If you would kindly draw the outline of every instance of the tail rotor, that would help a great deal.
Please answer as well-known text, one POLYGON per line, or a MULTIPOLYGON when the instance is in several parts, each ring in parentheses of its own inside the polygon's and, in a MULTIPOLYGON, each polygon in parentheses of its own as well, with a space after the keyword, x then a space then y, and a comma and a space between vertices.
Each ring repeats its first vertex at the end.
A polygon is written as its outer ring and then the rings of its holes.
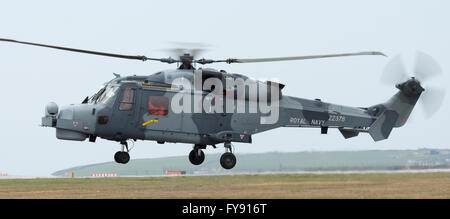
POLYGON ((386 65, 381 78, 381 83, 391 85, 395 83, 399 89, 399 86, 413 84, 408 82, 414 81, 420 86, 424 87, 423 93, 419 100, 426 118, 430 118, 441 108, 446 92, 445 88, 438 87, 432 84, 431 78, 432 79, 442 75, 442 69, 436 60, 426 53, 420 52, 416 52, 413 70, 414 76, 409 76, 405 67, 403 60, 401 56, 396 56, 386 65), (402 82, 406 83, 400 84, 402 82))

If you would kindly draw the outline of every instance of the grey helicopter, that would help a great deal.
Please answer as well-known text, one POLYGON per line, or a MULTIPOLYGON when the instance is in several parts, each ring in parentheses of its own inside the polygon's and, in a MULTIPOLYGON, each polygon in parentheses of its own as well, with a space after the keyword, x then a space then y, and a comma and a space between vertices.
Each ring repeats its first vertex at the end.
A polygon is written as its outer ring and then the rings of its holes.
POLYGON ((382 75, 382 81, 389 84, 396 83, 397 92, 385 102, 366 107, 352 107, 324 102, 319 99, 311 100, 283 95, 282 91, 285 85, 275 81, 259 81, 240 74, 209 68, 196 68, 196 66, 218 63, 247 63, 287 61, 352 56, 386 56, 377 51, 338 54, 246 59, 232 58, 216 60, 195 57, 197 50, 181 53, 177 58, 154 58, 93 51, 0 38, 1 41, 117 58, 145 61, 154 61, 177 65, 176 69, 160 71, 151 75, 137 76, 122 76, 115 74, 115 78, 105 83, 100 90, 80 103, 59 108, 55 102, 47 103, 41 126, 56 128, 56 139, 95 142, 99 138, 119 142, 122 148, 113 156, 116 163, 125 164, 130 160, 128 141, 146 140, 155 141, 160 144, 169 143, 181 143, 192 144, 193 148, 189 155, 189 161, 194 165, 201 165, 205 159, 204 149, 208 146, 215 148, 219 144, 224 144, 225 151, 219 160, 223 169, 231 169, 238 163, 232 148, 232 142, 245 143, 252 143, 252 135, 273 129, 284 127, 318 128, 321 134, 327 134, 329 128, 338 129, 345 139, 356 137, 361 133, 369 133, 375 142, 387 139, 393 129, 404 126, 419 99, 421 99, 426 113, 430 116, 436 112, 442 103, 445 90, 433 88, 423 88, 422 83, 442 73, 440 66, 432 57, 422 52, 417 53, 414 70, 415 76, 408 76, 400 55, 389 62, 382 75), (202 107, 197 107, 198 103, 207 105, 202 107), (236 112, 240 105, 242 110, 236 112))

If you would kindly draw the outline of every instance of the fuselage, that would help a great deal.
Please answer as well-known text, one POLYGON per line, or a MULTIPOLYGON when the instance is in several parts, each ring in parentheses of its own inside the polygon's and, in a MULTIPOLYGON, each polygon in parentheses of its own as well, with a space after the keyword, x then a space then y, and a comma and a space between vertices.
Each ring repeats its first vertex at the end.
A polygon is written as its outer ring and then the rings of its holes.
MULTIPOLYGON (((317 100, 310 100, 282 95, 281 90, 283 85, 279 89, 279 96, 268 101, 267 105, 277 106, 277 118, 275 122, 266 122, 267 115, 274 112, 262 112, 258 110, 251 112, 250 107, 261 101, 260 93, 256 94, 257 98, 253 99, 245 95, 240 98, 229 89, 223 92, 225 96, 207 100, 214 102, 222 101, 223 112, 213 112, 204 107, 201 111, 195 111, 196 98, 205 103, 212 91, 207 89, 197 89, 192 82, 192 92, 188 94, 192 105, 186 109, 192 109, 179 112, 173 108, 174 98, 182 92, 179 86, 174 86, 173 81, 183 77, 186 81, 193 82, 194 71, 190 70, 179 70, 170 72, 160 72, 148 77, 139 76, 119 77, 111 81, 86 103, 69 106, 61 109, 57 115, 49 115, 43 118, 43 125, 56 127, 58 139, 75 140, 84 140, 88 138, 93 142, 97 136, 109 140, 122 141, 129 139, 151 140, 159 142, 175 142, 208 145, 214 145, 225 141, 251 143, 252 135, 279 127, 301 127, 326 129, 331 128, 338 128, 342 130, 366 131, 377 118, 369 109, 349 107, 327 103, 317 100), (230 103, 234 104, 232 113, 226 110, 230 103), (245 106, 244 112, 237 112, 238 105, 245 106)), ((216 71, 210 69, 202 71, 203 75, 202 82, 209 78, 216 78, 222 80, 231 77, 249 79, 245 76, 216 71)))

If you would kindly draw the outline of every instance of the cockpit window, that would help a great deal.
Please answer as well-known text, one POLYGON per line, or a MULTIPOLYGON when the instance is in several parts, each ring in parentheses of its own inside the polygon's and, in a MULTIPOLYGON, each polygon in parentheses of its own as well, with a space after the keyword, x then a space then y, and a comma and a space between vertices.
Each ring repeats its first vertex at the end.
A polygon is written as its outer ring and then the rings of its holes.
POLYGON ((88 101, 90 102, 88 103, 96 103, 99 97, 102 95, 106 88, 104 87, 102 87, 99 91, 90 97, 88 101))
POLYGON ((102 94, 98 99, 97 103, 105 104, 106 105, 110 105, 112 106, 114 102, 117 92, 119 87, 115 86, 107 86, 105 90, 102 94))
POLYGON ((131 110, 133 106, 134 100, 134 98, 135 90, 131 88, 125 88, 124 92, 123 93, 121 101, 119 106, 119 110, 131 110))

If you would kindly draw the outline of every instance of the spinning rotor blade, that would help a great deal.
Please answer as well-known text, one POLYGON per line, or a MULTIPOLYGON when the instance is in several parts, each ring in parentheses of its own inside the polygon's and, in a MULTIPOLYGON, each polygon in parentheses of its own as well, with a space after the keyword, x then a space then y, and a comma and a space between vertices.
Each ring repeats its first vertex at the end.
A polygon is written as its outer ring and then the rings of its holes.
POLYGON ((195 57, 199 57, 198 56, 206 51, 206 49, 194 48, 174 48, 170 49, 165 49, 161 51, 164 51, 170 55, 170 57, 178 57, 176 58, 183 56, 187 54, 193 58, 191 59, 195 59, 195 57))
POLYGON ((418 51, 416 54, 415 61, 414 72, 418 79, 422 81, 423 82, 428 80, 442 73, 442 70, 439 64, 429 55, 418 51))
POLYGON ((145 56, 134 56, 118 54, 101 52, 95 51, 85 50, 72 48, 56 46, 41 44, 29 42, 13 40, 14 39, 8 39, 0 38, 0 41, 16 43, 30 45, 44 47, 56 49, 69 51, 74 52, 85 53, 89 54, 105 56, 118 58, 131 59, 145 61, 149 60, 166 62, 166 60, 164 59, 149 58, 145 56))
POLYGON ((440 108, 441 107, 446 93, 445 89, 436 87, 429 87, 427 88, 426 88, 420 99, 422 103, 421 105, 426 117, 429 118, 435 114, 440 108))
POLYGON ((173 48, 175 49, 170 49, 169 52, 170 52, 177 55, 175 56, 177 57, 181 56, 187 53, 193 56, 193 57, 197 57, 198 56, 205 51, 206 51, 205 49, 195 48, 189 48, 191 49, 183 48, 173 48))
POLYGON ((171 57, 180 57, 186 55, 184 54, 188 54, 194 58, 192 59, 194 59, 202 54, 209 49, 205 49, 211 46, 210 45, 202 43, 186 42, 168 42, 173 45, 174 45, 174 47, 169 49, 163 49, 162 51, 169 53, 171 57))
POLYGON ((283 61, 300 60, 312 59, 327 58, 336 57, 351 56, 372 55, 379 55, 386 56, 386 55, 380 52, 361 52, 357 53, 353 53, 335 54, 322 55, 306 56, 283 57, 267 58, 244 59, 240 59, 232 58, 225 60, 220 60, 215 62, 226 62, 230 64, 233 63, 246 63, 267 62, 283 61))
MULTIPOLYGON (((421 82, 425 82, 441 74, 442 70, 439 64, 429 55, 420 51, 416 52, 414 70, 417 80, 418 78, 421 82)), ((446 92, 445 88, 441 88, 432 86, 426 86, 422 96, 420 99, 422 103, 423 112, 428 119, 435 113, 439 110, 442 105, 446 92)))
POLYGON ((398 55, 392 59, 385 67, 382 74, 381 81, 383 84, 390 85, 399 83, 405 81, 409 78, 404 65, 402 57, 398 55))

